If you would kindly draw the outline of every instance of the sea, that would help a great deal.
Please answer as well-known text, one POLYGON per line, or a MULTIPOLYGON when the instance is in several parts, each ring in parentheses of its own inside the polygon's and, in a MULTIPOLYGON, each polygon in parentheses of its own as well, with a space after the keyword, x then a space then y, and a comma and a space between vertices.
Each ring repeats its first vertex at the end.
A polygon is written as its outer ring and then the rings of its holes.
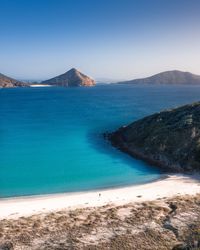
POLYGON ((114 131, 120 127, 156 112, 200 100, 200 86, 138 85, 107 84, 94 87, 65 88, 57 87, 20 88, 0 89, 0 198, 71 192, 76 192, 135 185, 152 181, 162 177, 164 173, 160 169, 133 158, 113 147, 104 137, 104 133, 114 131))

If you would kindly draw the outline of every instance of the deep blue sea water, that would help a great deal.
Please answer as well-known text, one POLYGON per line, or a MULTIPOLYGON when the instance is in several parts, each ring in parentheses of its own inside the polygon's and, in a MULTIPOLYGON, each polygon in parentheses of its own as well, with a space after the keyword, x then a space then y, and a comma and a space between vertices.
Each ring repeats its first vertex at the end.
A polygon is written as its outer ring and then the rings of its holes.
POLYGON ((157 86, 103 85, 90 88, 30 88, 0 89, 0 197, 4 197, 74 191, 79 191, 135 184, 150 181, 160 177, 161 173, 156 169, 138 160, 132 158, 114 148, 103 138, 102 133, 114 130, 123 125, 160 110, 200 100, 200 87, 196 86, 157 86))

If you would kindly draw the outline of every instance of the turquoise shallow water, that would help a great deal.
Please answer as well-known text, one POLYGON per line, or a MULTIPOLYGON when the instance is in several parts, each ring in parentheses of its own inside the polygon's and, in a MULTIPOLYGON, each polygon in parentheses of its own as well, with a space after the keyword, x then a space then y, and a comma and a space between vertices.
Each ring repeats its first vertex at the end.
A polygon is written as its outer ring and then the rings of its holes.
POLYGON ((102 133, 113 130, 123 125, 157 111, 198 100, 200 96, 200 87, 150 86, 111 85, 107 86, 102 85, 92 88, 34 88, 0 89, 0 197, 4 197, 74 191, 78 191, 127 185, 150 181, 160 177, 162 173, 156 169, 126 155, 111 147, 111 145, 103 139, 102 133))

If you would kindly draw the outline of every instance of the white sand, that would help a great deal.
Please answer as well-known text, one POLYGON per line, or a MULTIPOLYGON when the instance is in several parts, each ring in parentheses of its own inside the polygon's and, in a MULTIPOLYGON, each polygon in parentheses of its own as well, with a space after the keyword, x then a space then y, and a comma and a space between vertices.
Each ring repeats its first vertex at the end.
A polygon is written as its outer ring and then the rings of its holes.
POLYGON ((16 218, 20 216, 27 216, 38 213, 56 211, 66 209, 74 209, 78 208, 91 207, 102 206, 108 204, 112 204, 121 205, 126 204, 131 202, 135 202, 155 200, 159 198, 172 197, 172 196, 190 194, 188 195, 192 195, 200 193, 200 179, 191 176, 179 175, 172 175, 168 177, 168 178, 145 184, 126 187, 95 191, 86 192, 78 193, 66 193, 62 194, 34 196, 19 198, 5 198, 0 199, 0 219, 5 218, 16 218))
POLYGON ((51 87, 51 85, 43 84, 31 84, 30 87, 51 87))

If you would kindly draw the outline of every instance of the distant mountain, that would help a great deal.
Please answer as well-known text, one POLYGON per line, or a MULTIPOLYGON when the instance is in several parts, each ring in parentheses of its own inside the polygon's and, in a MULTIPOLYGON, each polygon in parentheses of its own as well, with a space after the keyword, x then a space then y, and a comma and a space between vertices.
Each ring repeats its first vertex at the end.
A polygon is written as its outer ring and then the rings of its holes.
POLYGON ((30 86, 27 83, 11 78, 0 73, 0 88, 5 88, 20 87, 25 87, 30 86))
POLYGON ((83 74, 76 69, 74 68, 72 68, 72 69, 63 74, 50 79, 42 82, 42 84, 52 85, 69 87, 86 86, 93 86, 95 85, 95 81, 89 77, 83 74))
POLYGON ((195 75, 189 72, 184 72, 176 70, 172 71, 168 71, 157 74, 150 77, 138 79, 131 80, 127 81, 119 82, 117 83, 124 84, 178 84, 183 85, 196 84, 200 84, 200 77, 199 75, 195 75))
POLYGON ((121 82, 126 80, 124 79, 115 79, 109 78, 99 77, 95 79, 97 84, 108 84, 115 83, 120 81, 121 82))

